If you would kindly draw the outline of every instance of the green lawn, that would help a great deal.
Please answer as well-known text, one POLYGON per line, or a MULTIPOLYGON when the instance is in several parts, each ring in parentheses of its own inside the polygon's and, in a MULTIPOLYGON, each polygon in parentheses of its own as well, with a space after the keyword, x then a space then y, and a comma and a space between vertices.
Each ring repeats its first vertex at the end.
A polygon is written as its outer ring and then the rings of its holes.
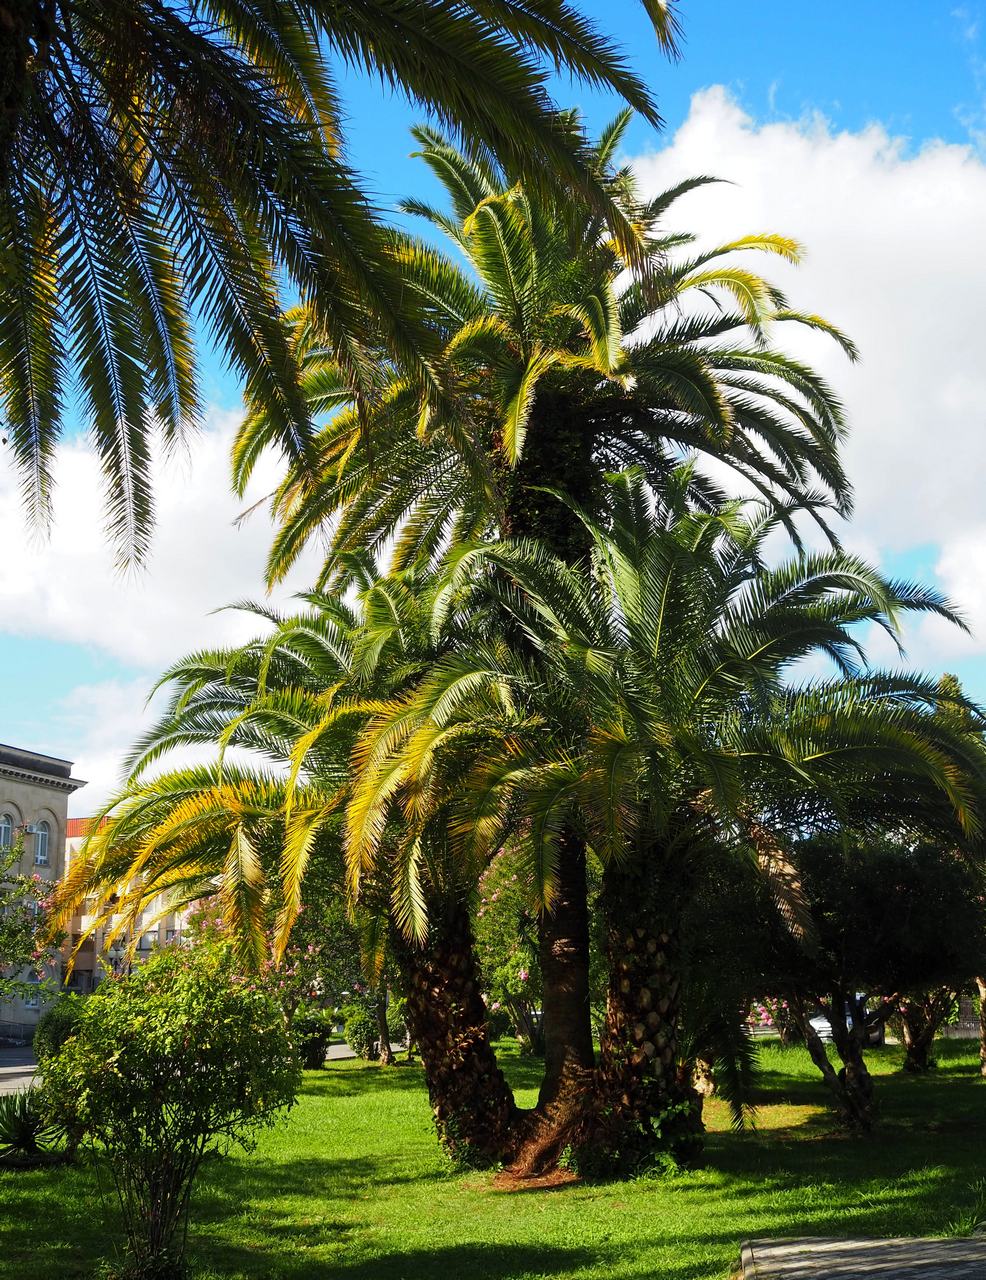
MULTIPOLYGON (((719 1103, 707 1108, 710 1131, 705 1167, 674 1179, 510 1194, 492 1191, 488 1175, 449 1173, 435 1143, 419 1070, 340 1063, 306 1077, 304 1095, 286 1123, 269 1134, 253 1157, 232 1157, 208 1170, 195 1197, 192 1249, 200 1277, 330 1280, 532 1280, 536 1277, 687 1280, 727 1276, 745 1236, 768 1234, 937 1234, 974 1201, 972 1183, 986 1171, 986 1085, 978 1079, 974 1045, 950 1041, 941 1048, 941 1068, 926 1079, 900 1074, 898 1050, 873 1053, 884 1117, 878 1135, 850 1141, 833 1130, 820 1081, 803 1053, 768 1045, 757 1132, 731 1133, 719 1103)), ((0 1175, 0 1273, 9 1280, 85 1277, 108 1248, 95 1171, 85 1167, 0 1175)), ((508 1067, 524 1101, 530 1101, 537 1076, 533 1064, 512 1057, 508 1067)))

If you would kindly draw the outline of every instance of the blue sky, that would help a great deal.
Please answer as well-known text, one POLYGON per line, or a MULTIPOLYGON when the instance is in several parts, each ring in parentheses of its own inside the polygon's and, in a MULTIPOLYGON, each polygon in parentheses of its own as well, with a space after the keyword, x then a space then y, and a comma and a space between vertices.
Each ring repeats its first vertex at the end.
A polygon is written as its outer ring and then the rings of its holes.
MULTIPOLYGON (((986 421, 974 350, 940 332, 958 313, 978 327, 979 285, 986 286, 986 177, 986 46, 983 4, 867 3, 832 5, 694 0, 680 6, 685 35, 681 62, 669 65, 660 55, 641 6, 629 0, 582 0, 581 7, 622 42, 655 92, 667 125, 662 136, 635 121, 624 148, 651 180, 713 168, 737 183, 737 190, 694 205, 696 221, 712 235, 739 218, 786 218, 811 251, 803 285, 836 320, 855 317, 865 362, 851 373, 834 361, 824 369, 846 395, 854 431, 848 458, 859 469, 860 515, 850 537, 892 573, 920 576, 956 592, 969 617, 986 621, 986 526, 981 527, 977 491, 986 466, 986 421), (899 278, 913 270, 911 248, 926 262, 910 291, 899 278), (880 247, 886 233, 897 236, 894 259, 880 247), (852 175, 850 189, 837 191, 841 173, 852 175), (917 369, 937 341, 924 377, 917 369)), ((217 408, 208 440, 194 443, 184 471, 165 480, 161 545, 142 581, 116 579, 98 538, 99 504, 91 461, 80 446, 67 458, 61 497, 64 527, 48 550, 32 547, 15 505, 13 480, 0 474, 0 535, 6 543, 0 579, 0 660, 4 674, 0 740, 79 759, 79 771, 97 782, 74 806, 81 813, 101 799, 127 743, 140 728, 145 691, 165 663, 198 642, 237 635, 234 622, 208 613, 230 599, 258 593, 266 529, 232 530, 223 487, 224 452, 238 403, 238 390, 213 359, 205 360, 206 387, 217 408)), ((346 78, 350 154, 382 208, 390 210, 402 195, 436 196, 422 164, 410 158, 408 127, 419 114, 366 79, 346 78)), ((956 670, 976 695, 986 699, 986 654, 978 641, 955 643, 932 628, 914 635, 914 660, 931 669, 956 670)), ((558 101, 579 105, 594 129, 611 117, 614 101, 559 81, 558 101)))

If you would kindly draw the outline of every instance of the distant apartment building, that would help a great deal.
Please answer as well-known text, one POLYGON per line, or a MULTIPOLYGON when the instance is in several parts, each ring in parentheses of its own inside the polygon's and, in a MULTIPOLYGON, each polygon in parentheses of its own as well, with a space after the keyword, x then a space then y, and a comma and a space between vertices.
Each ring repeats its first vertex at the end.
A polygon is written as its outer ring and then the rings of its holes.
MULTIPOLYGON (((54 882, 64 874, 68 797, 85 783, 72 777, 72 762, 0 743, 0 848, 10 849, 21 831, 25 836, 20 871, 54 882)), ((26 999, 0 1004, 0 1036, 29 1036, 40 1014, 41 1001, 37 995, 26 999)), ((51 977, 61 977, 60 969, 52 968, 51 977)))
MULTIPOLYGON (((92 990, 106 972, 119 973, 146 958, 155 947, 171 942, 180 937, 181 919, 179 915, 165 911, 166 904, 163 899, 156 899, 137 921, 134 929, 129 929, 110 939, 120 918, 114 917, 92 931, 94 901, 84 901, 81 910, 70 923, 65 946, 65 959, 75 950, 75 960, 71 975, 67 974, 67 964, 63 964, 68 989, 85 993, 92 990), (131 959, 128 950, 133 936, 137 934, 137 947, 131 959)), ((66 872, 94 829, 95 819, 91 818, 68 819, 65 846, 65 866, 66 872)))

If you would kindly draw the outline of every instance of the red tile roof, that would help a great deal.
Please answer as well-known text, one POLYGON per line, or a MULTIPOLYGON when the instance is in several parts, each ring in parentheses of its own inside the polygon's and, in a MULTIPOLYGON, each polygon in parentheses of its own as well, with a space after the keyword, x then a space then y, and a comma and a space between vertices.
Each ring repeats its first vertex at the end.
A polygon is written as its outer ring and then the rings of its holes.
MULTIPOLYGON (((91 817, 85 818, 68 818, 66 824, 66 838, 75 838, 88 836, 93 831, 96 819, 91 817)), ((103 819, 99 826, 105 825, 105 819, 103 819)))

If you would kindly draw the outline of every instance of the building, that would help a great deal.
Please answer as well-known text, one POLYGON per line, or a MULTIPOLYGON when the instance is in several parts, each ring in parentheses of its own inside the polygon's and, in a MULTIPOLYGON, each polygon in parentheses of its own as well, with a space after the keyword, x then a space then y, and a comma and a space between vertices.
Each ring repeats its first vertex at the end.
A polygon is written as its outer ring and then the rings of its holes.
MULTIPOLYGON (((65 960, 75 950, 75 962, 66 984, 72 991, 87 992, 92 990, 106 971, 118 972, 148 956, 155 946, 166 944, 180 937, 181 917, 166 910, 164 899, 156 899, 149 909, 142 914, 137 924, 138 944, 132 962, 126 954, 132 938, 132 931, 126 931, 107 945, 109 935, 117 922, 114 918, 109 925, 98 926, 90 936, 84 937, 94 920, 88 909, 95 905, 87 900, 69 925, 64 954, 65 960)), ((77 818, 67 820, 64 861, 66 872, 94 827, 94 818, 77 818)), ((63 963, 63 974, 67 967, 63 963)))
MULTIPOLYGON (((85 783, 72 777, 72 762, 0 743, 0 848, 10 849, 19 833, 25 833, 24 849, 19 870, 53 882, 64 874, 68 797, 85 783)), ((29 1038, 40 1014, 40 999, 36 997, 0 1004, 0 1037, 29 1038)), ((59 977, 61 973, 53 971, 51 976, 59 977)))

